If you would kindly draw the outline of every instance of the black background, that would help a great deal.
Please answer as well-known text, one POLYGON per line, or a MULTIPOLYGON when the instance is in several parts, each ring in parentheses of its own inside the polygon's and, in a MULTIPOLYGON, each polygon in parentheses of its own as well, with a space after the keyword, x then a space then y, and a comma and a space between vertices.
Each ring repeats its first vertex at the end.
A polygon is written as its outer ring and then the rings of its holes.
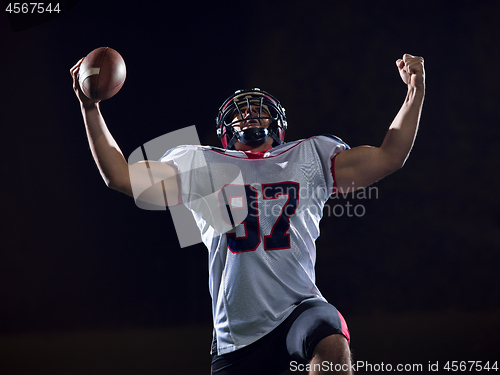
MULTIPOLYGON (((399 76, 394 62, 406 52, 426 58, 427 93, 419 132, 413 152, 402 170, 375 184, 377 196, 332 199, 328 206, 364 205, 363 217, 324 215, 318 244, 317 283, 324 296, 341 310, 353 332, 353 351, 358 341, 358 359, 379 361, 380 343, 385 341, 387 352, 408 353, 405 359, 426 364, 435 358, 431 343, 442 350, 440 359, 491 360, 498 351, 499 316, 500 162, 497 150, 500 119, 498 107, 500 6, 498 1, 345 2, 337 1, 282 1, 166 3, 82 0, 64 5, 65 13, 45 23, 19 30, 19 19, 9 19, 4 4, 0 17, 0 92, 2 225, 0 259, 0 350, 20 356, 11 362, 0 359, 8 373, 21 373, 23 357, 30 353, 28 340, 13 344, 20 337, 47 337, 62 332, 155 331, 178 337, 168 329, 200 327, 201 356, 207 354, 210 339, 211 305, 208 290, 207 252, 202 245, 180 249, 169 212, 140 211, 129 197, 106 188, 92 160, 68 69, 94 48, 108 46, 120 51, 127 64, 127 81, 117 96, 101 104, 106 121, 126 157, 140 145, 156 137, 195 124, 202 144, 218 145, 214 121, 219 104, 238 88, 259 87, 277 96, 288 111, 288 141, 324 133, 336 134, 352 146, 380 144, 407 91, 399 76), (478 339, 478 331, 489 333, 491 341, 478 339)), ((392 356, 392 363, 403 360, 392 356)))

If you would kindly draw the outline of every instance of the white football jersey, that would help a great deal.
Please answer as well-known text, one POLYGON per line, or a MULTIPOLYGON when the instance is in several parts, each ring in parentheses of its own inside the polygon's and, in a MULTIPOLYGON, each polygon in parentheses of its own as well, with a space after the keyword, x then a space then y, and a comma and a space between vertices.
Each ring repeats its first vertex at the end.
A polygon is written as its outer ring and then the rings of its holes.
POLYGON ((333 192, 334 183, 332 159, 349 146, 333 136, 317 136, 307 139, 286 143, 262 153, 251 154, 245 152, 202 146, 180 146, 169 151, 161 160, 176 166, 179 172, 181 201, 192 211, 205 244, 209 251, 209 287, 211 295, 215 337, 217 341, 217 354, 224 354, 251 344, 278 326, 300 302, 310 298, 323 298, 315 283, 316 239, 319 235, 319 225, 324 204, 333 192))

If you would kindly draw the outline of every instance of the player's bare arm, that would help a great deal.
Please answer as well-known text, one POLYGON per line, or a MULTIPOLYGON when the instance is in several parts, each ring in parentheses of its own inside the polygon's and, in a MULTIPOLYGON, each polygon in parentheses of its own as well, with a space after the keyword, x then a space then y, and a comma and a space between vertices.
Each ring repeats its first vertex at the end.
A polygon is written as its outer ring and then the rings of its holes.
POLYGON ((423 58, 406 54, 402 58, 397 60, 396 64, 402 79, 408 88, 405 100, 401 108, 391 124, 382 144, 380 147, 360 146, 344 151, 335 158, 335 174, 337 187, 344 190, 364 187, 369 185, 397 170, 403 166, 412 148, 418 127, 425 93, 425 75, 423 58))
POLYGON ((177 184, 175 168, 163 163, 155 161, 144 161, 129 165, 115 140, 109 130, 101 113, 99 102, 88 98, 84 95, 80 87, 77 76, 83 58, 71 68, 70 73, 73 78, 73 88, 80 104, 91 152, 103 179, 108 187, 124 193, 130 196, 134 196, 132 185, 135 191, 144 192, 138 198, 153 204, 164 206, 166 198, 172 204, 177 204, 177 184))

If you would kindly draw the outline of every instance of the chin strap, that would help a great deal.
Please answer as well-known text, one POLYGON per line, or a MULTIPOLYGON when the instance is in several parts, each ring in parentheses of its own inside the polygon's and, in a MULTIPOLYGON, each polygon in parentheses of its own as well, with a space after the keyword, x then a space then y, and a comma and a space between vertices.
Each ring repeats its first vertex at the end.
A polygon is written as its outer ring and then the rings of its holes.
POLYGON ((273 147, 274 147, 283 143, 282 141, 276 133, 276 132, 271 129, 265 128, 250 128, 240 131, 234 131, 232 138, 229 141, 227 145, 226 150, 231 149, 236 141, 237 139, 241 142, 246 145, 253 146, 258 146, 264 143, 268 140, 269 134, 273 139, 273 147))
POLYGON ((273 131, 271 132, 270 132, 272 137, 274 141, 273 143, 273 147, 275 147, 284 143, 274 131, 273 131))
POLYGON ((228 143, 225 149, 228 150, 232 149, 234 144, 237 139, 236 133, 235 133, 228 143))
POLYGON ((249 146, 259 146, 264 143, 269 139, 269 135, 273 133, 266 128, 250 128, 240 131, 235 131, 233 136, 227 145, 226 149, 230 149, 234 144, 237 139, 242 143, 249 146))

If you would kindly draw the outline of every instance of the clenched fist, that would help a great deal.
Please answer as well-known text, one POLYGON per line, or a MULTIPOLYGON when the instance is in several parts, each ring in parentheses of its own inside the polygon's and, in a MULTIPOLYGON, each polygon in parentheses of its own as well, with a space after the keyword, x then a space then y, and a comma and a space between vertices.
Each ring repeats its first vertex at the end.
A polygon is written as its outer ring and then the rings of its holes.
POLYGON ((413 88, 419 89, 423 89, 425 86, 425 81, 424 58, 407 54, 404 54, 402 59, 398 59, 396 62, 400 75, 404 83, 413 88))

